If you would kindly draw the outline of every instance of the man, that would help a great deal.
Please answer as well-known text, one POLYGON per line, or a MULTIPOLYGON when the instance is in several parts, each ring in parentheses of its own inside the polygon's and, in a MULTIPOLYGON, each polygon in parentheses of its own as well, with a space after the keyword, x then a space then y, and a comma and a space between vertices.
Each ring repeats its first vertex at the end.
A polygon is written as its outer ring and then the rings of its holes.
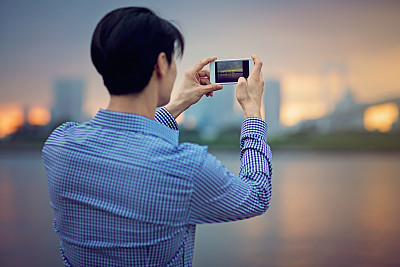
POLYGON ((236 94, 245 116, 241 133, 241 168, 239 177, 227 171, 223 165, 202 146, 186 143, 178 144, 178 127, 175 118, 205 95, 212 96, 214 91, 222 89, 222 85, 210 84, 208 71, 201 69, 216 58, 206 58, 186 72, 181 88, 174 98, 169 99, 176 76, 175 53, 182 55, 184 46, 182 34, 169 22, 157 16, 149 9, 132 7, 113 10, 99 22, 93 36, 91 48, 92 60, 111 96, 108 109, 99 111, 91 121, 84 123, 67 122, 57 128, 46 141, 43 150, 43 158, 47 173, 51 204, 55 212, 54 228, 62 240, 60 248, 65 266, 189 266, 192 262, 196 224, 231 221, 249 218, 264 213, 269 205, 271 190, 271 153, 266 141, 266 124, 261 118, 260 110, 264 83, 261 74, 262 63, 257 56, 253 56, 255 65, 248 79, 241 77, 236 85, 236 94))

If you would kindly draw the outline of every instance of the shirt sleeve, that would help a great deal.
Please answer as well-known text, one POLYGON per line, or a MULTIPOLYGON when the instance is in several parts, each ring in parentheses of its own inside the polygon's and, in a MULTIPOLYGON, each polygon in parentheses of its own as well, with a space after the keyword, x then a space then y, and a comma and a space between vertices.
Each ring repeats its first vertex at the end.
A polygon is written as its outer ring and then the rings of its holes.
POLYGON ((164 125, 174 130, 180 130, 176 121, 169 111, 164 107, 162 107, 158 109, 155 114, 155 120, 164 125))
POLYGON ((232 174, 212 155, 208 153, 205 157, 204 161, 198 173, 193 182, 193 190, 190 214, 189 223, 195 224, 219 222, 231 221, 249 218, 264 213, 269 207, 271 196, 271 177, 272 173, 271 158, 272 156, 270 148, 267 144, 266 139, 267 126, 265 122, 258 118, 248 118, 243 121, 240 140, 241 150, 241 166, 239 176, 232 174))

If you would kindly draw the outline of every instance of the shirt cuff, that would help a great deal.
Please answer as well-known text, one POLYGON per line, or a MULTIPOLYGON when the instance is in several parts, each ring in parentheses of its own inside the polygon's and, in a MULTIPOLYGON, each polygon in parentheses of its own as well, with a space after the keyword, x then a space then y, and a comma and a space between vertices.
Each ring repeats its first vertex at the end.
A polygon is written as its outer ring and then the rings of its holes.
POLYGON ((174 130, 180 130, 176 121, 169 111, 164 107, 162 107, 158 109, 155 114, 155 120, 168 127, 174 130))
POLYGON ((265 158, 267 164, 256 164, 252 167, 252 171, 255 172, 269 173, 270 178, 272 174, 272 167, 271 163, 272 155, 271 150, 268 144, 266 139, 267 133, 267 123, 263 120, 259 118, 252 117, 248 118, 243 121, 240 141, 241 155, 240 153, 241 161, 246 154, 245 160, 247 163, 252 162, 262 162, 265 158))
POLYGON ((241 135, 240 139, 241 141, 241 147, 243 147, 244 140, 248 138, 261 138, 265 141, 266 141, 267 129, 267 125, 265 121, 259 118, 255 117, 249 117, 244 120, 242 124, 241 135))

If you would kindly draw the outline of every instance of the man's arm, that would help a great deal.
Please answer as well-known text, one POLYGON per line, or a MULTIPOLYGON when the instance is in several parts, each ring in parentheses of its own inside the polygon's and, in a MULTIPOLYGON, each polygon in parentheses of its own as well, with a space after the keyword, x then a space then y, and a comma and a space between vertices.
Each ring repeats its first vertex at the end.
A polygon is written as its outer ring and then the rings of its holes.
POLYGON ((179 130, 178 124, 177 123, 175 119, 172 115, 165 107, 162 107, 156 111, 155 116, 155 120, 168 127, 174 130, 179 130))
MULTIPOLYGON (((266 141, 267 124, 261 119, 260 109, 264 83, 261 72, 262 64, 258 57, 252 56, 255 63, 253 70, 248 79, 240 78, 236 87, 237 98, 244 111, 245 118, 243 122, 240 142, 241 146, 241 169, 238 177, 231 173, 213 156, 207 153, 193 180, 193 189, 189 219, 189 223, 199 223, 229 221, 247 218, 261 214, 269 207, 271 192, 271 176, 272 172, 271 159, 271 151, 266 141)), ((217 58, 207 58, 185 73, 185 78, 180 90, 165 108, 158 111, 171 121, 193 104, 197 103, 203 95, 212 96, 213 91, 220 90, 223 86, 209 85, 209 72, 201 69, 206 65, 217 58)), ((160 123, 165 121, 159 118, 160 123)))
POLYGON ((271 176, 272 172, 271 159, 271 152, 269 147, 266 142, 266 137, 267 126, 265 122, 258 118, 248 118, 243 121, 241 135, 241 168, 239 177, 229 172, 215 157, 210 154, 206 154, 203 164, 199 169, 193 180, 193 191, 191 201, 191 205, 189 223, 194 224, 220 222, 230 221, 244 219, 259 215, 265 212, 269 207, 271 196, 271 176))
POLYGON ((255 65, 252 72, 247 80, 241 76, 236 87, 236 93, 237 99, 243 109, 245 118, 242 125, 241 137, 240 141, 241 149, 241 169, 238 177, 228 172, 224 166, 214 157, 209 154, 205 157, 203 165, 199 170, 197 176, 193 181, 193 192, 191 206, 191 211, 189 221, 191 223, 203 223, 227 221, 247 218, 261 214, 266 211, 269 206, 271 195, 271 177, 272 173, 271 158, 271 151, 266 141, 267 125, 261 118, 261 103, 264 86, 264 83, 261 71, 262 63, 258 57, 252 55, 255 65))

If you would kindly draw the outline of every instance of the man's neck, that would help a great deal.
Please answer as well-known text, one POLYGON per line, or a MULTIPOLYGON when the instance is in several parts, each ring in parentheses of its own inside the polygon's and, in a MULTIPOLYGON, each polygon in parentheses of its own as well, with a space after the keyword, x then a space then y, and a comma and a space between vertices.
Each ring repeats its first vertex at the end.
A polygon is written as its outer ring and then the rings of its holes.
POLYGON ((154 120, 154 116, 157 105, 157 96, 153 94, 153 90, 149 90, 148 91, 146 87, 143 91, 138 94, 120 95, 111 95, 111 97, 107 110, 126 113, 131 113, 143 116, 154 120))

